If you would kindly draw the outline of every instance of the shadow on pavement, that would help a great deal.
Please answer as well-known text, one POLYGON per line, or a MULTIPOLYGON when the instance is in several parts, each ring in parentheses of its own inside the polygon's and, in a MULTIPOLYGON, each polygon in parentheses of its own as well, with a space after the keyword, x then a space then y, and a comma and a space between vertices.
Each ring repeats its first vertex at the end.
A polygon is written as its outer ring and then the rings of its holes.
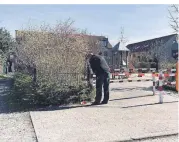
MULTIPOLYGON (((93 108, 117 108, 121 109, 132 108, 146 106, 155 105, 159 105, 159 103, 152 103, 150 104, 146 104, 140 105, 130 106, 124 107, 109 105, 95 105, 93 106, 89 104, 90 105, 84 105, 68 106, 52 106, 40 108, 35 108, 21 111, 17 110, 0 112, 0 114, 2 113, 6 113, 7 115, 7 113, 22 112, 37 111, 50 111, 65 110, 77 108, 88 108, 86 107, 93 108)), ((165 102, 162 104, 169 103, 176 103, 179 101, 175 101, 171 102, 165 102)))
POLYGON ((163 102, 162 104, 160 103, 153 103, 149 104, 137 105, 132 106, 122 107, 120 108, 129 108, 140 107, 145 106, 156 105, 160 105, 170 103, 178 103, 178 101, 173 101, 169 102, 163 102))
POLYGON ((140 90, 141 92, 141 90, 146 91, 152 91, 152 87, 135 87, 127 88, 123 88, 119 87, 121 88, 111 88, 112 93, 113 92, 116 92, 121 91, 119 92, 130 91, 135 90, 136 91, 140 90))
POLYGON ((40 108, 34 111, 52 111, 59 110, 70 109, 77 108, 88 107, 92 106, 91 107, 93 106, 89 104, 87 105, 83 105, 69 106, 52 106, 44 108, 40 108))
MULTIPOLYGON (((139 105, 131 106, 123 107, 117 106, 113 105, 115 106, 111 105, 84 105, 70 106, 55 106, 44 108, 38 109, 34 111, 50 111, 63 110, 77 108, 84 108, 88 107, 93 108, 120 108, 118 109, 123 108, 121 109, 126 108, 130 108, 143 106, 158 105, 161 103, 150 103, 152 104, 147 104, 139 105)), ((165 102, 162 104, 169 103, 176 103, 179 101, 174 101, 170 102, 165 102)))
POLYGON ((13 80, 10 78, 6 79, 0 79, 0 114, 4 114, 3 113, 5 114, 17 112, 21 112, 23 111, 19 111, 19 109, 14 105, 10 107, 11 104, 8 102, 8 95, 10 90, 9 90, 13 83, 13 80))
POLYGON ((114 99, 108 101, 115 101, 128 99, 133 99, 137 98, 146 97, 155 96, 153 95, 144 95, 146 96, 142 96, 130 97, 126 98, 114 99))

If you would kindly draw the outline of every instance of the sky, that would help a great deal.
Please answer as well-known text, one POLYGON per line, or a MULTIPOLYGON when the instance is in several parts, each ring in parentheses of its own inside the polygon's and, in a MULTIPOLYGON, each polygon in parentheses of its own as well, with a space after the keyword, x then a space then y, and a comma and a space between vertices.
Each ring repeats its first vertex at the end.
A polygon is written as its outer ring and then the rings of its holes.
POLYGON ((85 29, 90 33, 96 35, 103 35, 109 38, 110 44, 115 45, 119 41, 121 28, 122 26, 124 29, 124 35, 127 39, 128 43, 132 43, 154 38, 171 34, 173 32, 169 25, 168 10, 169 5, 125 5, 119 4, 121 5, 0 5, 0 27, 4 27, 9 30, 13 37, 15 36, 15 30, 19 30, 23 28, 28 27, 29 23, 35 26, 39 26, 45 22, 51 25, 55 24, 57 21, 64 20, 70 18, 75 21, 74 25, 76 28, 85 29))

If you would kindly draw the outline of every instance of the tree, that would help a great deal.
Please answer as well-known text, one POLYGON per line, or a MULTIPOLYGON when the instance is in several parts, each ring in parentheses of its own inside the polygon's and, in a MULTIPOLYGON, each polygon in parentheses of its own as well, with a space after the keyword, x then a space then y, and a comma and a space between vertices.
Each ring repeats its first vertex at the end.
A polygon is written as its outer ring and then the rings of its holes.
POLYGON ((121 34, 119 41, 124 44, 125 44, 129 41, 128 40, 125 36, 124 38, 124 27, 121 27, 120 36, 121 34))
POLYGON ((169 14, 170 24, 171 28, 175 31, 174 32, 178 34, 178 27, 179 13, 178 5, 176 4, 174 4, 170 6, 168 10, 169 14))
MULTIPOLYGON (((178 41, 178 26, 179 14, 178 5, 176 4, 172 4, 169 8, 168 10, 170 22, 170 25, 174 32, 175 33, 177 34, 176 40, 178 41)), ((172 48, 173 51, 171 52, 175 51, 174 52, 178 52, 178 49, 174 51, 172 48)), ((175 41, 176 43, 172 45, 175 45, 177 42, 175 41)), ((176 53, 174 54, 177 55, 176 53)), ((177 57, 176 58, 177 60, 177 57)))
POLYGON ((0 51, 1 55, 4 54, 8 53, 10 49, 11 50, 12 49, 14 42, 14 41, 9 32, 10 31, 8 31, 4 28, 0 28, 0 51))
POLYGON ((4 28, 1 27, 0 30, 0 63, 3 67, 6 63, 10 52, 13 51, 13 50, 15 46, 15 42, 13 38, 11 36, 9 32, 10 31, 8 31, 4 28))

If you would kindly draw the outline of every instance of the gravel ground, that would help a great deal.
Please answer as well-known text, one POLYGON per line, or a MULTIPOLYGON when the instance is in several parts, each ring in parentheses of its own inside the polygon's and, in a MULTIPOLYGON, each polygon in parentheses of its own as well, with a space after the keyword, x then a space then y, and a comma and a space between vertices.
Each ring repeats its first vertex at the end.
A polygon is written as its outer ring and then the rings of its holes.
POLYGON ((29 113, 27 112, 25 113, 18 113, 4 114, 0 114, 0 123, 1 121, 0 130, 0 142, 36 142, 36 138, 33 127, 31 122, 29 113))
POLYGON ((8 88, 8 82, 3 82, 5 81, 1 82, 0 83, 0 142, 36 142, 36 136, 32 125, 31 120, 29 113, 30 112, 20 113, 7 113, 8 111, 6 104, 3 99, 3 95, 6 95, 5 90, 6 89, 8 88))

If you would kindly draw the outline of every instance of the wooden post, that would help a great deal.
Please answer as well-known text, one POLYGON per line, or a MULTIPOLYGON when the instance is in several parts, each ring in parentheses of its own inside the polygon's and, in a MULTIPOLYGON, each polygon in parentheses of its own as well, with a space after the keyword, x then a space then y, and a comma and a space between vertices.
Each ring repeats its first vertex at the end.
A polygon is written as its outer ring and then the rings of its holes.
POLYGON ((37 78, 36 73, 37 75, 36 67, 34 67, 33 70, 33 81, 36 82, 37 78))
POLYGON ((153 95, 157 94, 156 93, 156 88, 155 90, 156 85, 155 72, 152 73, 153 86, 153 95))
POLYGON ((179 61, 177 61, 176 66, 176 89, 178 92, 178 84, 179 86, 178 81, 178 75, 179 69, 178 71, 179 61))

